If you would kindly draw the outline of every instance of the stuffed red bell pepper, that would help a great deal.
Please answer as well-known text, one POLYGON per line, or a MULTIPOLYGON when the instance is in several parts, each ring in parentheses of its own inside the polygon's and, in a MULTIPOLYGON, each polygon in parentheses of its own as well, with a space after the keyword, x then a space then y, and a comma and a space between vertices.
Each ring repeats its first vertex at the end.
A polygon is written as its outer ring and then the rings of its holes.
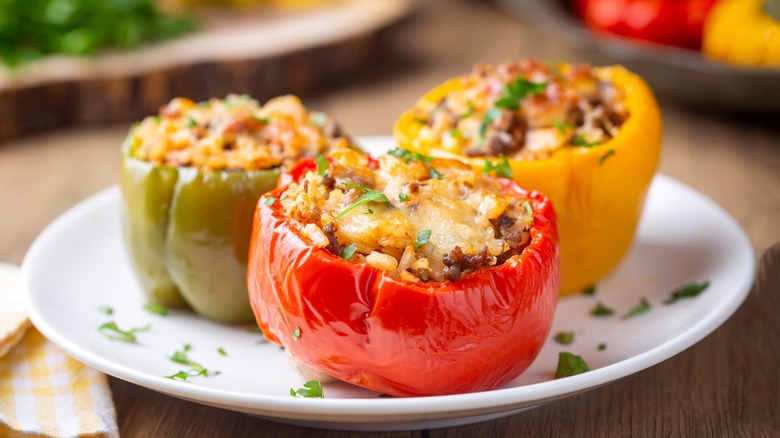
POLYGON ((553 317, 559 286, 558 246, 554 212, 550 201, 542 193, 526 191, 509 179, 490 176, 458 161, 435 159, 398 148, 376 160, 353 150, 334 151, 327 157, 300 160, 280 181, 278 189, 261 197, 255 216, 248 266, 249 297, 258 323, 268 339, 281 345, 300 363, 338 379, 393 396, 451 394, 491 389, 516 377, 530 365, 545 342, 553 317))

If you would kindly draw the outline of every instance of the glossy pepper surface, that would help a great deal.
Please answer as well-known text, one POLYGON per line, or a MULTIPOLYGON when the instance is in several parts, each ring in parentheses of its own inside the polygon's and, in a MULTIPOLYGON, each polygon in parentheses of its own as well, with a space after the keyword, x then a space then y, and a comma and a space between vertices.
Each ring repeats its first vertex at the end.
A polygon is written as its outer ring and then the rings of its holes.
POLYGON ((275 187, 280 169, 249 171, 217 171, 205 172, 193 167, 173 167, 153 164, 133 157, 131 153, 135 143, 132 131, 123 145, 121 158, 122 222, 126 245, 140 284, 151 300, 167 306, 189 305, 199 314, 218 321, 230 322, 251 321, 252 313, 248 301, 245 281, 247 256, 255 205, 260 195, 275 187))
POLYGON ((596 31, 609 33, 644 41, 696 50, 701 47, 703 23, 715 0, 577 0, 575 6, 587 26, 596 31))
POLYGON ((760 67, 780 67, 780 0, 721 0, 713 9, 705 22, 703 50, 704 54, 712 58, 738 65, 760 67))
POLYGON ((350 263, 313 244, 301 232, 300 225, 288 220, 280 203, 272 201, 282 195, 285 183, 315 169, 312 160, 302 160, 280 183, 280 188, 261 197, 256 213, 249 259, 248 286, 252 305, 259 325, 268 339, 283 346, 301 363, 339 379, 376 391, 396 396, 448 394, 490 389, 513 379, 529 366, 543 345, 549 332, 556 303, 559 278, 555 216, 549 199, 536 192, 526 192, 511 180, 503 179, 502 184, 508 192, 529 200, 534 213, 530 244, 519 254, 500 265, 475 271, 454 282, 412 283, 395 278, 391 273, 363 264, 350 263))
MULTIPOLYGON (((555 208, 560 238, 561 294, 566 295, 580 291, 596 282, 615 268, 629 248, 642 211, 648 188, 656 170, 660 153, 662 124, 659 110, 651 90, 641 78, 620 67, 594 68, 594 74, 603 80, 609 80, 626 95, 624 104, 630 114, 620 127, 617 136, 602 144, 586 147, 565 147, 558 150, 549 158, 530 161, 508 160, 514 178, 521 186, 542 192, 551 199, 555 208)), ((486 159, 457 156, 443 149, 441 144, 421 140, 418 135, 422 125, 416 121, 414 111, 408 111, 401 116, 395 126, 395 137, 401 146, 427 155, 468 160, 474 167, 483 168, 486 159)), ((457 78, 438 86, 421 99, 428 103, 437 103, 450 92, 463 87, 461 79, 457 78)))

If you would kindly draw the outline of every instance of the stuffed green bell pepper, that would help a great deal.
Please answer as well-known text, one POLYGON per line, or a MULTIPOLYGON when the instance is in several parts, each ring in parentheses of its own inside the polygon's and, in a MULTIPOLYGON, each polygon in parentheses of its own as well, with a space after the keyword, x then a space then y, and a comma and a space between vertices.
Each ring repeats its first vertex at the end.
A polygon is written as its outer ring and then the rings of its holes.
POLYGON ((200 315, 222 322, 240 322, 253 320, 246 287, 246 267, 253 216, 258 198, 276 185, 281 170, 301 157, 313 157, 335 148, 350 147, 350 139, 343 135, 337 122, 323 113, 308 111, 296 96, 284 96, 270 100, 263 106, 249 97, 231 95, 225 99, 196 103, 187 99, 177 98, 161 108, 159 115, 147 117, 132 128, 122 148, 121 168, 122 214, 123 231, 130 258, 140 284, 150 300, 169 307, 189 306, 200 315))

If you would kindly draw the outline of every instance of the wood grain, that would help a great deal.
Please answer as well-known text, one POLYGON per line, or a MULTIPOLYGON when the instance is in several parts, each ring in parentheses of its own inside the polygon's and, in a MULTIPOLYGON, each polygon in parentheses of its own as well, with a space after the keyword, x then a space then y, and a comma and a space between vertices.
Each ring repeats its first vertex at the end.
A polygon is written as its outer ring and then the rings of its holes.
MULTIPOLYGON (((421 437, 444 438, 537 436, 564 437, 686 436, 693 437, 780 437, 780 350, 777 343, 780 338, 780 251, 776 246, 760 265, 759 280, 740 310, 718 330, 688 350, 656 366, 603 387, 503 419, 455 428, 387 433, 364 433, 317 430, 285 425, 172 398, 111 378, 120 429, 124 437, 211 436, 364 437, 421 437)), ((493 62, 525 55, 568 60, 578 54, 540 38, 487 5, 471 1, 424 1, 420 16, 399 30, 369 70, 360 79, 305 99, 309 106, 335 113, 354 135, 388 134, 397 115, 426 90, 443 79, 469 69, 475 61, 493 62)), ((734 216, 748 234, 758 257, 780 240, 780 127, 772 120, 757 120, 734 114, 708 114, 663 103, 665 139, 660 171, 703 192, 734 216)), ((0 231, 0 260, 19 263, 27 247, 48 222, 77 201, 117 181, 117 149, 127 127, 122 126, 53 132, 0 146, 0 231)))

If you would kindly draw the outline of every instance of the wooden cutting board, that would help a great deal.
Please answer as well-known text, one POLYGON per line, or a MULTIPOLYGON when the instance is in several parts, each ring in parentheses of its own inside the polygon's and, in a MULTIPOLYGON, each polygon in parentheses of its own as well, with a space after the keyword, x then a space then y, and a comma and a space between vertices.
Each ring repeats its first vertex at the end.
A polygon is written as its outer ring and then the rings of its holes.
POLYGON ((173 97, 183 96, 198 100, 224 96, 229 93, 248 93, 262 101, 279 94, 302 94, 322 85, 347 78, 365 63, 381 31, 411 12, 415 0, 342 0, 311 9, 274 9, 266 7, 201 11, 199 31, 174 40, 153 44, 131 52, 111 52, 92 57, 51 56, 16 69, 0 68, 0 141, 26 134, 63 126, 131 121, 152 113, 173 97))

